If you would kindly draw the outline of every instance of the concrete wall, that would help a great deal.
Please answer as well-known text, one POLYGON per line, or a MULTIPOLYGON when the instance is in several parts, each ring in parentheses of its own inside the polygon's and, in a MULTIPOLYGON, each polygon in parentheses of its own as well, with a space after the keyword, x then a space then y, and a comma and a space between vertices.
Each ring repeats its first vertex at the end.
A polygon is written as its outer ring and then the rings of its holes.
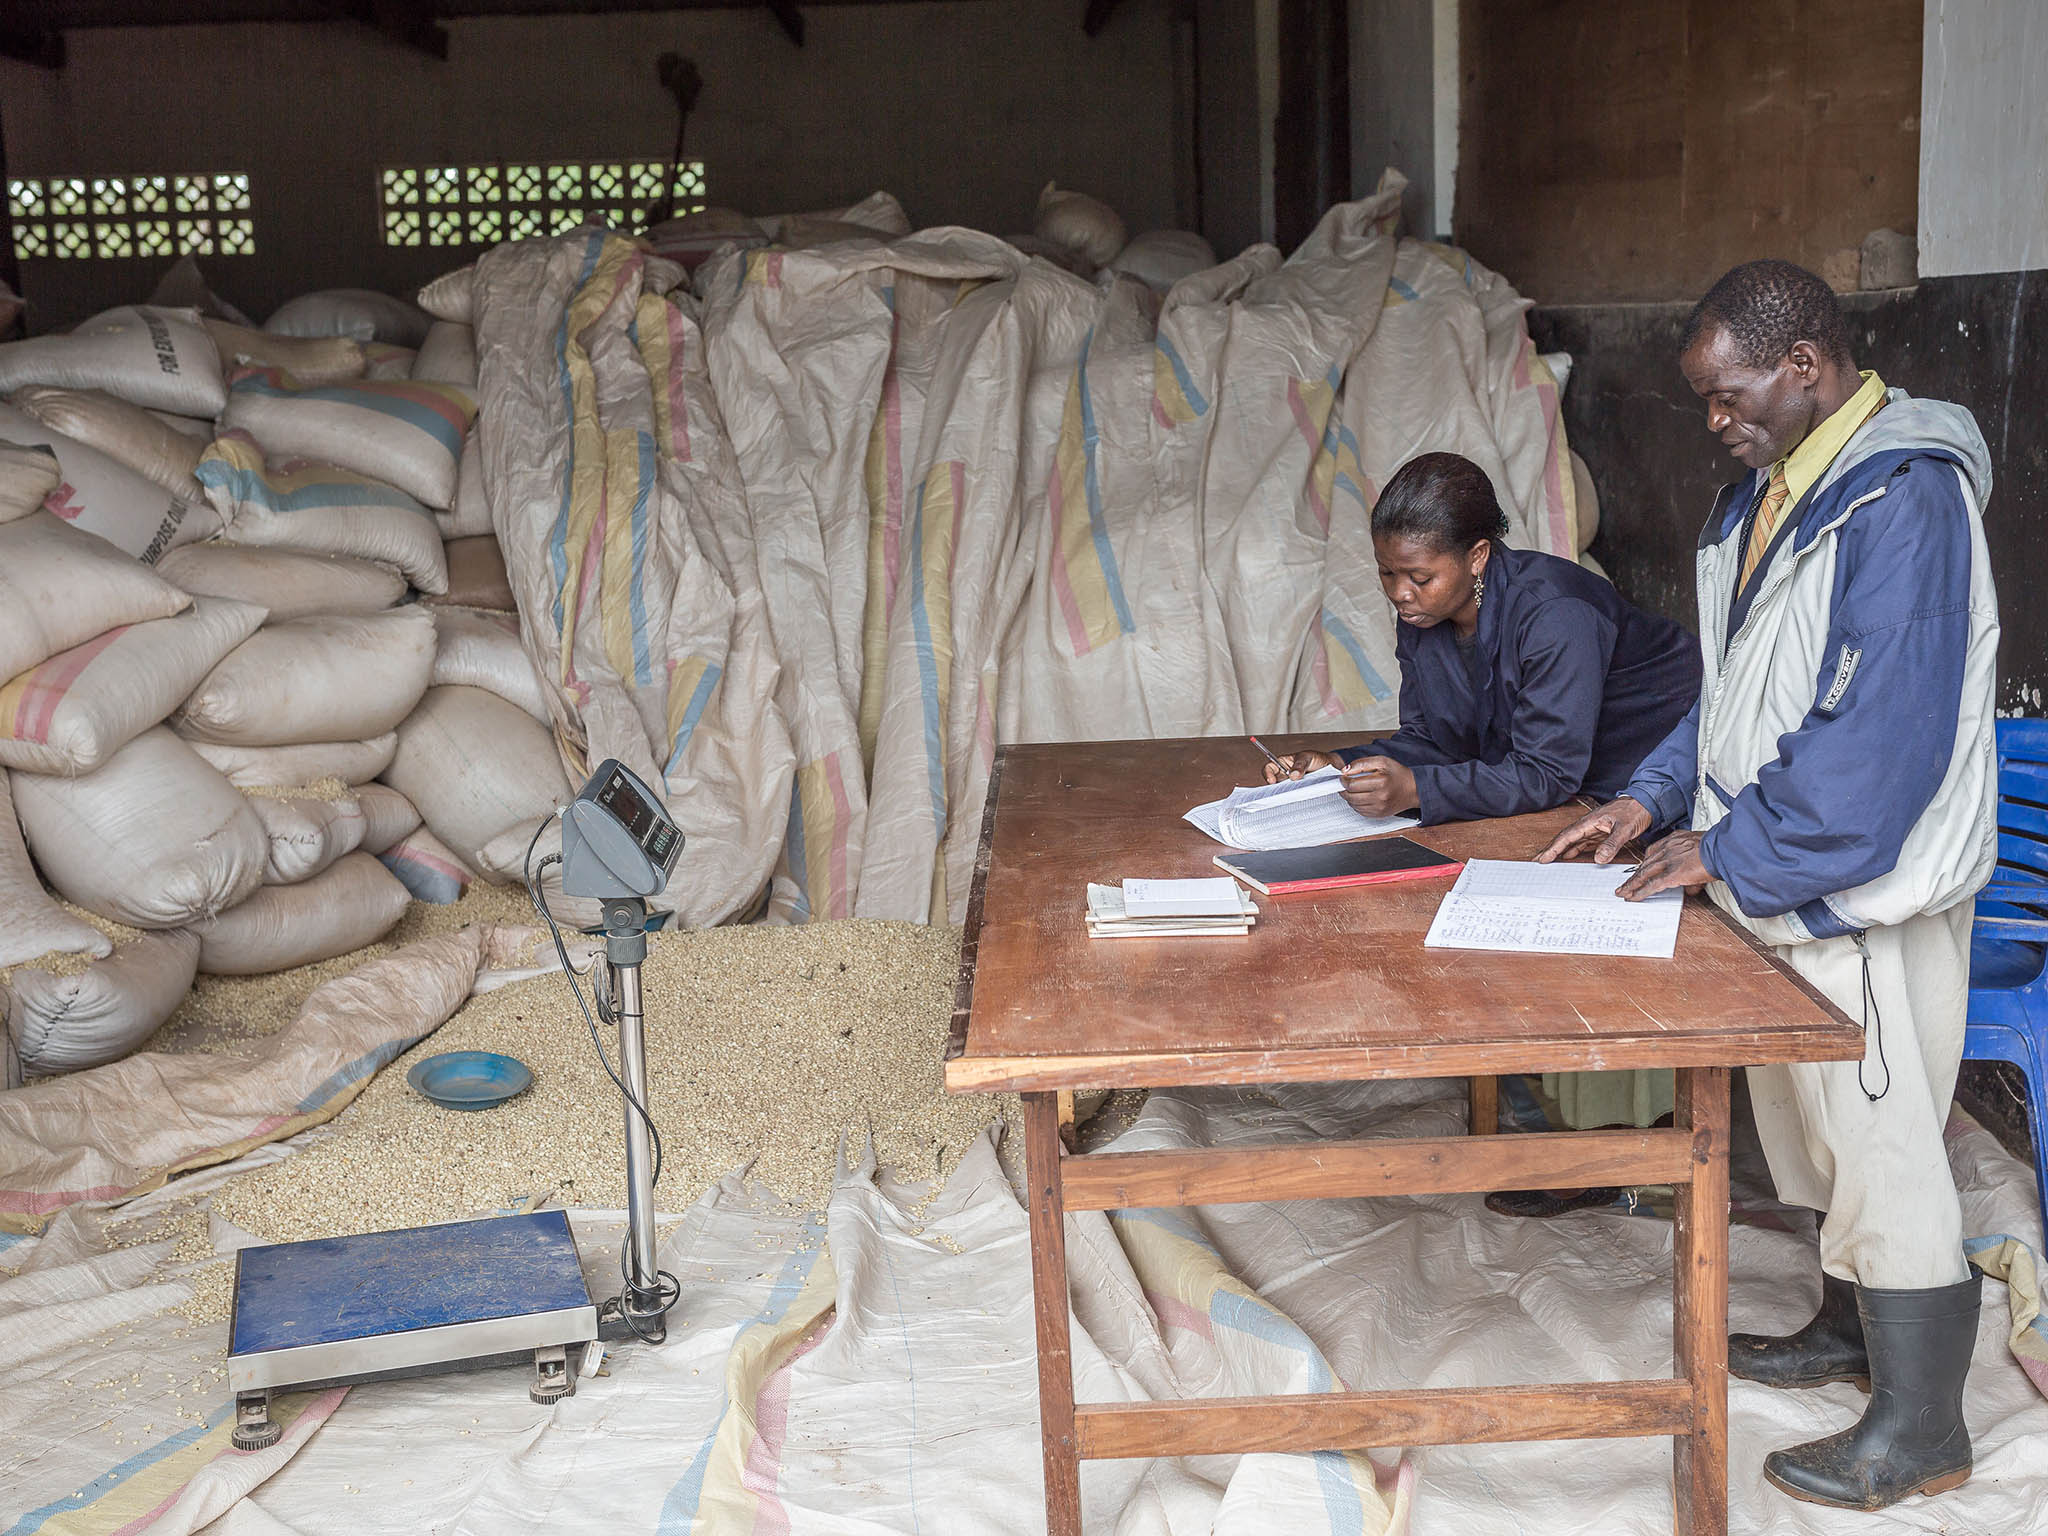
POLYGON ((1920 183, 1919 271, 1924 276, 2022 271, 2048 266, 2048 190, 2044 190, 2044 167, 2048 167, 2048 114, 2041 97, 2042 72, 2048 65, 2048 8, 2038 0, 1925 0, 1920 183))
MULTIPOLYGON (((68 33, 69 66, 55 74, 0 60, 0 101, 11 175, 247 170, 255 177, 257 256, 206 264, 217 291, 260 317, 290 294, 330 285, 404 289, 468 258, 466 250, 394 250, 379 243, 375 175, 380 164, 459 163, 467 158, 605 158, 666 153, 674 132, 674 105, 655 79, 655 57, 673 49, 695 59, 707 82, 690 126, 689 156, 706 161, 713 200, 760 214, 843 204, 880 187, 897 194, 918 224, 963 223, 1006 234, 1029 227, 1038 190, 1048 178, 1106 197, 1135 231, 1174 223, 1173 67, 1166 0, 1126 0, 1097 39, 1083 36, 1080 5, 1036 0, 968 0, 952 3, 810 8, 806 47, 791 46, 765 9, 449 21, 450 59, 440 63, 344 23, 85 30, 68 33)), ((166 261, 33 262, 22 274, 40 328, 145 295, 166 261)))
MULTIPOLYGON (((1785 257, 1828 275, 1838 288, 1858 286, 1857 248, 1874 229, 1913 230, 1918 189, 1922 0, 1463 0, 1463 92, 1456 234, 1473 253, 1543 303, 1675 299, 1698 293, 1731 264, 1759 256, 1785 257)), ((2011 169, 2015 188, 2039 160, 2011 169)), ((1989 0, 1947 0, 1964 8, 1989 0)))
POLYGON ((1457 118, 1457 0, 1350 0, 1352 163, 1354 195, 1370 195, 1385 167, 1397 168, 1409 181, 1403 215, 1409 230, 1427 238, 1450 229, 1457 118))

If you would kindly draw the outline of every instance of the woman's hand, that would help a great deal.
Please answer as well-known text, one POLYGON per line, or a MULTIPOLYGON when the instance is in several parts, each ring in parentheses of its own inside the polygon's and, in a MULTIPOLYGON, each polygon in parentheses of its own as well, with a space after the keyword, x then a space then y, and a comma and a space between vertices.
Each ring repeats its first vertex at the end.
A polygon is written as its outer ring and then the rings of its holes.
POLYGON ((1333 764, 1335 760, 1331 755, 1316 751, 1301 751, 1280 756, 1277 764, 1270 762, 1264 768, 1265 781, 1269 784, 1285 779, 1299 779, 1310 773, 1333 764))
POLYGON ((1396 815, 1417 806, 1418 798, 1414 776, 1408 767, 1385 757, 1368 757, 1355 760, 1342 769, 1346 787, 1341 791, 1342 799, 1361 815, 1375 818, 1396 815))

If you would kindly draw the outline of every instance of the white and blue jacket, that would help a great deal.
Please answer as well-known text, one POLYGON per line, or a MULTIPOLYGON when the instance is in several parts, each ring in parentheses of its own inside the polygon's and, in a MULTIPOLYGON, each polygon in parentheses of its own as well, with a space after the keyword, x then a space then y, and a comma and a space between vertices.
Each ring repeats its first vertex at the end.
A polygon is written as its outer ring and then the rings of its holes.
POLYGON ((1701 537, 1696 561, 1704 684, 1696 707, 1643 763, 1626 791, 1666 828, 1683 821, 1706 833, 1700 848, 1714 901, 1765 942, 1784 945, 1844 936, 1945 909, 1972 896, 1990 875, 1996 851, 1995 673, 1999 618, 1980 512, 1992 486, 1987 447, 1967 409, 1890 390, 1887 404, 1856 435, 1790 515, 1792 523, 1743 602, 1735 590, 1761 471, 1723 489, 1701 537))

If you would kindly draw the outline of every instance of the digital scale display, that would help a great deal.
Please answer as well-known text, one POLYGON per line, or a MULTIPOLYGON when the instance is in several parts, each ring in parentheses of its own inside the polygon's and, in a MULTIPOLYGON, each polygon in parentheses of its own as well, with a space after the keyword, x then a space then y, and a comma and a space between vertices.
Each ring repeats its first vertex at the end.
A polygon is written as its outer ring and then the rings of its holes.
MULTIPOLYGON (((597 802, 617 820, 636 841, 648 846, 648 835, 658 821, 656 811, 639 792, 623 770, 614 771, 597 796, 597 802)), ((650 846, 649 850, 658 860, 660 855, 650 846)))

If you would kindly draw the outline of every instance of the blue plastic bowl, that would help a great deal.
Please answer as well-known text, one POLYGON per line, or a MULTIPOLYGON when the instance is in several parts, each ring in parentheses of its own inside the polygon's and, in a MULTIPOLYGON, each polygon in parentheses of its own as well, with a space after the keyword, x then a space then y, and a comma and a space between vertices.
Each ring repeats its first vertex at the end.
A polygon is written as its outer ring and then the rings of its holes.
POLYGON ((532 1070, 515 1058, 492 1052, 469 1050, 438 1054, 415 1063, 408 1071, 407 1081, 414 1090, 441 1107, 469 1111, 492 1108, 518 1095, 532 1084, 532 1070))

